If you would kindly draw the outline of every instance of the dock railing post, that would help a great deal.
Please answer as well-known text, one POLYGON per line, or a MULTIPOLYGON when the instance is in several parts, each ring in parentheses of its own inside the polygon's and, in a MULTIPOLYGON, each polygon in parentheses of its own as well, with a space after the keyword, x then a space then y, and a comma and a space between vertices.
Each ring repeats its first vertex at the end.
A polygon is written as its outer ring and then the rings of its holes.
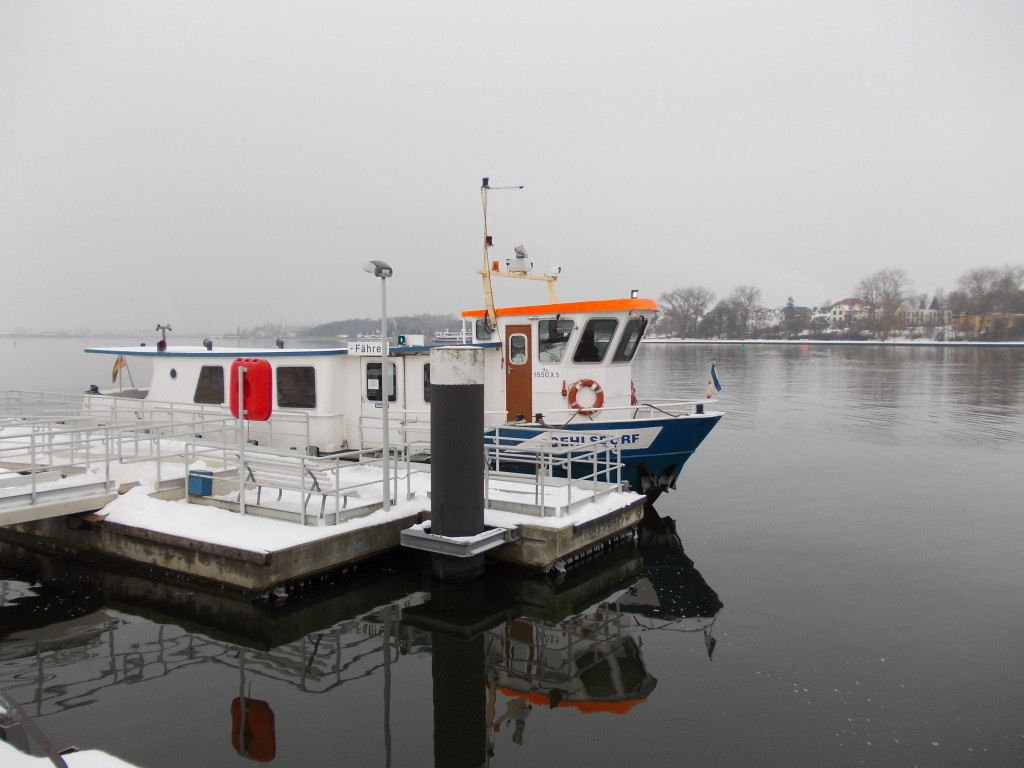
POLYGON ((246 513, 245 496, 245 463, 244 459, 245 445, 245 439, 244 378, 247 370, 246 366, 239 366, 238 371, 238 391, 237 395, 238 411, 239 449, 239 503, 240 513, 243 517, 246 513))

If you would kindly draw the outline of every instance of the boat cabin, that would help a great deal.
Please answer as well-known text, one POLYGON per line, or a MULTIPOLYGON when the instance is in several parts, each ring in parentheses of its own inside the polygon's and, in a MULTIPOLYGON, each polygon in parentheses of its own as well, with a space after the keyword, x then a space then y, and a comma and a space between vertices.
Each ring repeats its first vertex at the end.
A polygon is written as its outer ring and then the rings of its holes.
MULTIPOLYGON (((316 455, 351 448, 374 448, 381 443, 382 382, 379 341, 353 342, 344 348, 314 349, 181 347, 161 345, 86 349, 90 353, 122 356, 129 364, 141 356, 153 365, 148 389, 131 392, 89 392, 90 408, 115 407, 167 414, 194 409, 227 416, 232 363, 238 358, 265 358, 271 365, 272 414, 268 422, 249 422, 249 441, 316 455)), ((541 421, 552 426, 573 422, 623 419, 632 399, 631 364, 643 334, 658 308, 652 299, 627 299, 497 308, 493 322, 485 310, 466 311, 462 317, 472 325, 472 343, 485 349, 485 423, 490 426, 511 421, 541 421)), ((401 442, 429 444, 430 398, 430 345, 390 346, 384 384, 389 394, 389 429, 401 442)))

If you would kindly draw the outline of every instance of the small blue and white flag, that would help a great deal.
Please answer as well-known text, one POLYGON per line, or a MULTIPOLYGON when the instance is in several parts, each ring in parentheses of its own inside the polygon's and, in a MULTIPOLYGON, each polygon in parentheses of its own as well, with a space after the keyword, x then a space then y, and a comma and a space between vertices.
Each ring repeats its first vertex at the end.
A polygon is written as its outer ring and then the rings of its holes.
POLYGON ((717 375, 715 364, 713 363, 711 367, 708 384, 707 395, 708 399, 712 398, 716 393, 721 391, 722 387, 717 375))

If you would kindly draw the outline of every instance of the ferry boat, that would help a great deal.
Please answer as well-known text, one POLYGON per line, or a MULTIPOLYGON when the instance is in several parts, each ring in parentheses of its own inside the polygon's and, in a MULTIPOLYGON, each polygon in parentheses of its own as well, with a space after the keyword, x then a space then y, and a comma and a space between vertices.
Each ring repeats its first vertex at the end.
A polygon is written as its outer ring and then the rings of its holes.
MULTIPOLYGON (((674 486, 684 464, 724 414, 705 408, 712 399, 653 402, 635 391, 631 367, 645 333, 659 310, 655 300, 635 296, 559 303, 554 292, 559 269, 535 276, 525 249, 519 245, 503 267, 489 256, 493 243, 486 226, 488 179, 481 188, 484 211, 483 279, 484 307, 462 312, 467 342, 484 350, 485 425, 489 441, 571 447, 604 440, 616 441, 623 466, 622 479, 651 501, 674 486), (500 307, 494 304, 492 284, 496 278, 544 281, 548 289, 548 302, 500 307)), ((272 389, 268 420, 248 422, 249 443, 313 455, 326 455, 350 449, 370 450, 383 447, 385 435, 412 455, 428 459, 430 420, 430 349, 422 336, 400 336, 384 350, 381 339, 351 341, 343 347, 324 349, 260 348, 221 348, 208 341, 201 347, 169 346, 166 339, 167 326, 156 326, 163 336, 152 346, 88 348, 86 353, 111 355, 115 360, 114 373, 140 356, 153 363, 149 387, 102 391, 93 385, 86 399, 91 410, 128 408, 152 418, 157 413, 173 414, 196 409, 228 414, 231 394, 229 383, 232 364, 238 358, 267 360, 272 389), (385 388, 389 392, 386 410, 381 397, 385 388), (381 415, 389 416, 386 434, 381 415)), ((526 464, 520 471, 537 471, 526 464)))
POLYGON ((435 343, 454 344, 471 344, 473 339, 472 334, 468 329, 464 329, 457 331, 453 331, 447 329, 435 333, 433 337, 435 343))

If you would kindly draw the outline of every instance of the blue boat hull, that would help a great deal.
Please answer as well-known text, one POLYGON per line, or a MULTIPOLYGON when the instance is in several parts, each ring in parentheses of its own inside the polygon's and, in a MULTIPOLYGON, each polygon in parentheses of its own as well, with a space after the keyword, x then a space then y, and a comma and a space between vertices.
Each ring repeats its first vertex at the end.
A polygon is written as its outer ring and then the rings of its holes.
MULTIPOLYGON (((602 436, 613 437, 618 441, 623 464, 622 477, 635 492, 643 493, 651 503, 664 491, 675 488, 676 481, 685 463, 721 418, 721 414, 690 414, 684 417, 603 422, 555 427, 532 424, 514 427, 513 433, 534 444, 542 435, 551 446, 583 445, 602 436)), ((523 465, 519 471, 534 471, 533 465, 523 465)), ((502 430, 504 444, 507 439, 507 432, 502 430)), ((513 468, 503 463, 503 469, 513 468)))

